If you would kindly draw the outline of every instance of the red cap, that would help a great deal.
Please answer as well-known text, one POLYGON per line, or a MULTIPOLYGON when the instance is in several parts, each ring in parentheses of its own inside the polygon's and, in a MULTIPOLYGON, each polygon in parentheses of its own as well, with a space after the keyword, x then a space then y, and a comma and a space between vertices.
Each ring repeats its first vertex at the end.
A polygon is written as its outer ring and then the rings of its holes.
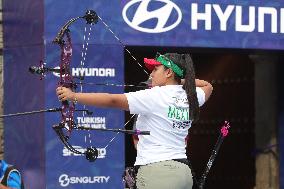
POLYGON ((156 67, 154 66, 160 65, 162 64, 154 59, 152 59, 144 58, 144 62, 146 67, 149 71, 151 71, 156 67))

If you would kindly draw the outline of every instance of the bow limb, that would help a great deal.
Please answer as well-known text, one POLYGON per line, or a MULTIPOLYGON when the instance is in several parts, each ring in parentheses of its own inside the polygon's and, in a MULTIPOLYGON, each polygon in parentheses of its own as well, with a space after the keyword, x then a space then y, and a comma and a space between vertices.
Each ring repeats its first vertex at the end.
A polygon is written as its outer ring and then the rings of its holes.
MULTIPOLYGON (((86 20, 87 24, 93 24, 97 23, 97 17, 95 12, 93 11, 87 11, 85 15, 79 17, 73 18, 70 20, 62 27, 53 41, 55 43, 59 45, 61 50, 60 72, 60 80, 58 83, 59 86, 63 86, 64 87, 69 88, 73 91, 75 91, 77 86, 74 81, 70 67, 72 54, 72 43, 71 36, 69 28, 69 26, 75 22, 79 19, 82 18, 86 20)), ((61 115, 62 117, 61 124, 64 124, 70 133, 75 125, 74 118, 75 103, 73 102, 63 101, 62 104, 62 108, 61 115)))
POLYGON ((89 24, 96 24, 98 20, 98 18, 96 12, 92 10, 88 10, 84 16, 78 16, 80 17, 73 18, 66 22, 61 28, 57 35, 53 41, 55 43, 60 44, 64 43, 64 41, 63 39, 66 32, 69 32, 69 26, 75 22, 80 19, 85 19, 88 25, 89 24))
POLYGON ((56 133, 66 148, 75 154, 78 154, 85 155, 86 159, 90 161, 90 162, 94 162, 98 157, 98 152, 97 148, 93 147, 88 147, 84 152, 76 150, 68 141, 69 138, 65 135, 64 136, 63 130, 64 126, 60 125, 54 125, 53 128, 56 133))

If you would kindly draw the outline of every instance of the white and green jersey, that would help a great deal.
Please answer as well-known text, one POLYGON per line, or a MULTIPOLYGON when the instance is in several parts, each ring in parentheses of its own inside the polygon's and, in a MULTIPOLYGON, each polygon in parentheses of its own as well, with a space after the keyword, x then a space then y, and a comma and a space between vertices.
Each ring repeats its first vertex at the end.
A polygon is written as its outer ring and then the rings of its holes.
MULTIPOLYGON (((135 165, 145 165, 147 164, 166 160, 186 158, 186 148, 185 139, 188 133, 188 130, 191 126, 191 119, 188 114, 189 109, 188 105, 187 96, 181 85, 165 85, 167 86, 155 87, 135 92, 126 93, 127 101, 128 99, 129 109, 131 114, 139 114, 136 124, 137 129, 150 131, 150 135, 139 135, 139 141, 137 147, 137 155, 135 165)), ((197 87, 196 90, 199 103, 199 107, 203 105, 205 101, 205 94, 203 90, 197 87)))

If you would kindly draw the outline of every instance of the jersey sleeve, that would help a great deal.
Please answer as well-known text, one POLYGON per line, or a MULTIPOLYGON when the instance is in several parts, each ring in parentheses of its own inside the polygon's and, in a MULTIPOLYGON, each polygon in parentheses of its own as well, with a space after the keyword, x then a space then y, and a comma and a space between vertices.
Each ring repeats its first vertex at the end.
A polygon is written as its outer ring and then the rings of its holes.
POLYGON ((14 171, 10 173, 7 183, 8 187, 10 187, 14 189, 21 189, 21 177, 19 173, 15 171, 14 171))
POLYGON ((200 108, 205 102, 205 92, 199 87, 196 88, 196 89, 198 101, 200 108))
POLYGON ((153 88, 151 89, 147 89, 134 92, 127 93, 125 94, 127 98, 128 103, 130 112, 132 114, 146 114, 152 111, 151 110, 151 109, 154 105, 154 100, 152 99, 156 98, 155 91, 155 89, 153 88))

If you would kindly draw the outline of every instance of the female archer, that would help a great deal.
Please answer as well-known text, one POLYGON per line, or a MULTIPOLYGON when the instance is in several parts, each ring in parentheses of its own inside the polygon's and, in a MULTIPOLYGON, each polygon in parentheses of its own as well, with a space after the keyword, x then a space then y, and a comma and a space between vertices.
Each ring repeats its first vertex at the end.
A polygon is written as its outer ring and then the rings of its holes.
POLYGON ((195 73, 192 60, 189 54, 168 53, 163 55, 158 54, 155 59, 144 59, 145 65, 151 72, 152 84, 152 88, 123 94, 95 93, 76 93, 65 87, 58 87, 56 90, 59 100, 63 101, 68 100, 77 102, 82 104, 91 105, 99 107, 118 108, 127 111, 133 114, 139 114, 136 124, 137 130, 150 130, 150 135, 143 135, 139 136, 139 141, 137 145, 137 155, 135 165, 138 169, 136 179, 136 184, 138 189, 191 189, 193 184, 192 175, 187 161, 185 140, 192 123, 198 120, 199 114, 199 107, 203 105, 211 95, 213 88, 209 82, 203 80, 195 79, 195 73), (182 86, 181 80, 185 80, 182 86))

